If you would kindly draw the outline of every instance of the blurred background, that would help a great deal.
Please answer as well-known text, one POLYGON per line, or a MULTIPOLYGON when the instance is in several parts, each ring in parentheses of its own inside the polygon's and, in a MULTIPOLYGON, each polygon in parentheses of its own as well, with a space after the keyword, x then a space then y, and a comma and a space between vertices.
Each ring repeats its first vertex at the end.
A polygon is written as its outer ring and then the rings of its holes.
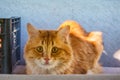
MULTIPOLYGON (((92 31, 102 31, 103 33, 103 37, 105 49, 105 51, 108 53, 101 56, 100 62, 103 66, 116 67, 120 67, 120 61, 115 56, 114 58, 114 53, 120 49, 120 0, 0 0, 0 18, 8 18, 12 16, 16 16, 21 17, 21 62, 23 65, 24 61, 23 56, 23 52, 24 46, 27 40, 28 35, 26 29, 26 24, 29 22, 35 26, 40 29, 56 29, 60 24, 66 20, 74 20, 81 24, 84 28, 85 30, 89 32, 92 31)), ((120 52, 118 53, 119 55, 120 53, 120 52)), ((120 57, 120 56, 118 57, 119 59, 120 57)))

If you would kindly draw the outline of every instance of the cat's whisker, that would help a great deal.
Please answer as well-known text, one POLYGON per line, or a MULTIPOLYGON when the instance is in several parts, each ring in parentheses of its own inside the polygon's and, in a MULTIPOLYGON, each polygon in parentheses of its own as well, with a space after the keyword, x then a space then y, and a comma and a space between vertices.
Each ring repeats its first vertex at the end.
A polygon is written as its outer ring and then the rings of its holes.
POLYGON ((105 55, 109 55, 108 54, 106 50, 103 50, 103 52, 105 55))

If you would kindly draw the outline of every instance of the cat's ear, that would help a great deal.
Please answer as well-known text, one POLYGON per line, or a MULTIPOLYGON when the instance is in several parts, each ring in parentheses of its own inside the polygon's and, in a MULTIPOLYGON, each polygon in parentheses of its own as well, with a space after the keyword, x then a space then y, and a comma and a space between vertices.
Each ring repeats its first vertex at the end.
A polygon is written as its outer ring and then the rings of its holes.
POLYGON ((71 26, 67 25, 64 27, 59 29, 58 32, 58 36, 62 37, 64 39, 68 39, 70 31, 70 27, 71 26))
POLYGON ((33 36, 36 35, 36 34, 38 31, 32 24, 28 23, 27 24, 27 28, 28 34, 29 36, 33 36))

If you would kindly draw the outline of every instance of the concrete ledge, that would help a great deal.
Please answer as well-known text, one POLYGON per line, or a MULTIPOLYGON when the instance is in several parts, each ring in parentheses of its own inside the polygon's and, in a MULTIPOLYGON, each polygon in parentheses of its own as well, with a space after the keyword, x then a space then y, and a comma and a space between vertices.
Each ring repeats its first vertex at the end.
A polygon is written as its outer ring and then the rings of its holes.
POLYGON ((16 71, 18 71, 16 73, 12 74, 8 75, 10 74, 0 74, 0 80, 120 80, 120 67, 104 67, 103 69, 103 73, 102 74, 88 75, 77 74, 69 75, 28 75, 24 74, 25 68, 24 66, 17 66, 15 70, 16 71))
POLYGON ((100 75, 102 74, 96 75, 6 75, 2 74, 4 75, 0 75, 0 80, 120 80, 120 75, 115 74, 117 75, 110 75, 106 74, 102 75, 104 74, 100 75))

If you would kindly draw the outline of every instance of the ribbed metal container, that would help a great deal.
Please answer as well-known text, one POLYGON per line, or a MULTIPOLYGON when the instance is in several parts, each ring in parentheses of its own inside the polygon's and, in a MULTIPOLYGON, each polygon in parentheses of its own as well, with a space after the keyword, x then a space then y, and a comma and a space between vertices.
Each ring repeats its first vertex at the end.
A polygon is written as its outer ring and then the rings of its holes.
POLYGON ((20 59, 20 34, 21 18, 19 17, 12 17, 10 18, 0 18, 0 73, 5 74, 11 73, 13 68, 19 63, 20 59))

